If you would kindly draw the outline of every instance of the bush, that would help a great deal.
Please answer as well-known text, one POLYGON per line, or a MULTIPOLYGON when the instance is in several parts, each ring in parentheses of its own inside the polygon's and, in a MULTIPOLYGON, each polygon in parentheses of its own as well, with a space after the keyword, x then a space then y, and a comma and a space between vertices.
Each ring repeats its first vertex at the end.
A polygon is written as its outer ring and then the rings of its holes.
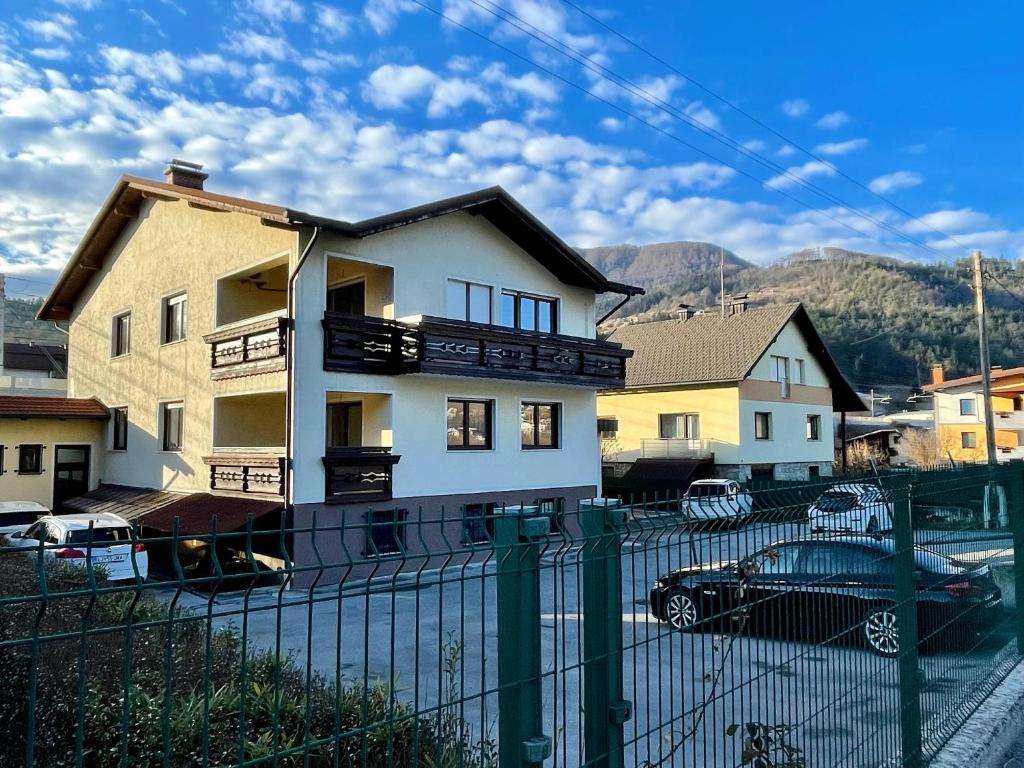
MULTIPOLYGON (((233 631, 209 632, 204 620, 172 612, 159 601, 132 588, 104 593, 91 589, 84 572, 64 566, 47 567, 42 585, 35 561, 21 553, 4 549, 0 538, 0 600, 27 596, 27 601, 0 604, 0 665, 8 693, 0 697, 0 722, 4 723, 5 738, 0 740, 0 766, 24 765, 30 714, 34 715, 34 766, 74 766, 79 748, 84 766, 110 766, 162 766, 165 748, 172 766, 225 766, 276 755, 273 765, 409 766, 482 768, 497 764, 490 741, 473 742, 469 730, 447 706, 440 718, 419 716, 386 685, 339 687, 317 675, 307 684, 305 672, 290 659, 246 651, 233 631), (36 672, 34 701, 30 693, 33 660, 36 672)), ((449 651, 451 673, 458 671, 457 652, 449 651)))

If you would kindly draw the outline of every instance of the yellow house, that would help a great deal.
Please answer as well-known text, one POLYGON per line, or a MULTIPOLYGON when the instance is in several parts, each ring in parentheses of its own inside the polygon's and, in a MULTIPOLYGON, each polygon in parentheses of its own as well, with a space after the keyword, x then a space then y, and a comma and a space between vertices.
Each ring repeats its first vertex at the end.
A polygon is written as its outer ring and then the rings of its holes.
MULTIPOLYGON (((984 424, 984 400, 980 373, 946 381, 941 365, 932 368, 932 383, 922 388, 933 395, 937 458, 957 461, 983 462, 988 460, 984 424)), ((1024 366, 1006 369, 994 368, 990 374, 997 460, 1006 461, 1024 457, 1024 366)))
POLYGON ((619 326, 609 338, 635 353, 627 363, 626 389, 598 395, 598 413, 604 462, 621 468, 639 459, 688 459, 714 463, 716 474, 743 481, 753 478, 801 479, 833 473, 833 412, 863 411, 864 406, 831 357, 803 306, 795 303, 747 309, 745 303, 735 303, 725 317, 717 311, 696 314, 686 311, 677 319, 619 326))

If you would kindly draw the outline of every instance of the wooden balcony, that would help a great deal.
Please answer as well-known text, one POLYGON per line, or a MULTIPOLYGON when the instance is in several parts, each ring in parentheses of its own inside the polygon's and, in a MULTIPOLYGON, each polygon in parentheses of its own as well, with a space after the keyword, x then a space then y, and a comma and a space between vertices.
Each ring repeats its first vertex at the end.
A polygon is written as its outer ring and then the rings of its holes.
POLYGON ((505 379, 606 388, 624 387, 626 361, 633 353, 611 342, 507 328, 498 326, 425 316, 416 324, 355 315, 327 312, 324 317, 324 369, 328 371, 350 371, 391 375, 422 373, 505 379))
POLYGON ((286 366, 287 318, 282 317, 272 317, 245 324, 239 324, 204 335, 204 341, 210 345, 211 357, 211 378, 216 380, 284 370, 286 366))
POLYGON ((328 448, 323 460, 325 471, 325 502, 333 504, 348 504, 366 502, 386 501, 392 499, 392 479, 393 467, 400 461, 400 456, 392 455, 389 447, 355 447, 351 448, 328 448))
POLYGON ((282 455, 257 453, 222 453, 204 457, 204 461, 210 468, 210 488, 213 493, 243 494, 275 498, 283 498, 284 491, 285 459, 282 455))

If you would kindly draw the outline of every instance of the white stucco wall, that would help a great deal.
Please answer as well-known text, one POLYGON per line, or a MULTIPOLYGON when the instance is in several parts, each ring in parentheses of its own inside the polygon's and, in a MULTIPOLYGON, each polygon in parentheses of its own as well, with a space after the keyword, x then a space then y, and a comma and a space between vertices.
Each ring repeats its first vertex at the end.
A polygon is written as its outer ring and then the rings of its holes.
POLYGON ((834 455, 834 427, 831 407, 799 403, 768 402, 751 400, 740 400, 740 429, 741 439, 736 461, 731 463, 751 464, 797 462, 832 462, 834 455), (772 438, 768 440, 755 440, 755 412, 768 412, 772 414, 772 438), (820 415, 820 441, 811 441, 806 439, 807 415, 820 415))
POLYGON ((798 383, 795 359, 804 359, 805 377, 804 385, 829 387, 827 375, 810 353, 801 333, 794 323, 789 322, 751 371, 749 378, 764 381, 776 381, 772 356, 790 357, 790 377, 793 384, 798 383))

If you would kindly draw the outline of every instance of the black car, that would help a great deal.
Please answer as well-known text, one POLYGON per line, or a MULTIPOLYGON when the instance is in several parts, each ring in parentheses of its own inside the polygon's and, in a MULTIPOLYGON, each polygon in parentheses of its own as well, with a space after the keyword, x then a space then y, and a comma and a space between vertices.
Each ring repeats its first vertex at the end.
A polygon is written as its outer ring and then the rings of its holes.
MULTIPOLYGON (((899 654, 895 602, 895 548, 892 540, 867 535, 800 539, 776 543, 740 561, 678 569, 659 579, 650 592, 650 611, 654 617, 684 631, 734 631, 817 640, 857 640, 876 653, 891 657, 899 654)), ((978 628, 994 620, 1003 600, 987 566, 960 562, 925 548, 915 547, 918 634, 922 642, 974 638, 978 628)))

